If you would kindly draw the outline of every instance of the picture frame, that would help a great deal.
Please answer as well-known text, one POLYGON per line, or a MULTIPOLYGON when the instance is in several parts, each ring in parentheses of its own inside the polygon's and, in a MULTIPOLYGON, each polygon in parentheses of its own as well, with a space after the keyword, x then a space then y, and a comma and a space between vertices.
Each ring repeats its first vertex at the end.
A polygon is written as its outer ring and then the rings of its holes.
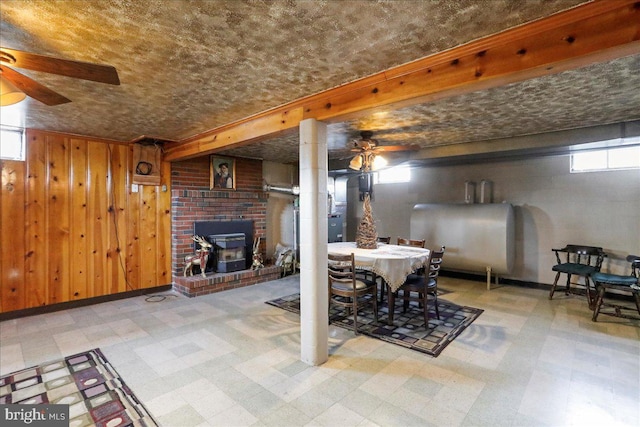
POLYGON ((235 190, 237 177, 236 174, 236 161, 234 158, 211 155, 210 158, 210 189, 221 190, 235 190))

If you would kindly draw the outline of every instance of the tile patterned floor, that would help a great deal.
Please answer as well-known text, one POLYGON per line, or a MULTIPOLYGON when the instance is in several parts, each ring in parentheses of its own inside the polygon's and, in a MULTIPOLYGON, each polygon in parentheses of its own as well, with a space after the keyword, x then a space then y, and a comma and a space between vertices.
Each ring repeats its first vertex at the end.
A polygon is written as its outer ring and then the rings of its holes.
POLYGON ((441 277, 440 286, 453 292, 446 297, 452 302, 482 308, 486 311, 436 358, 330 326, 330 360, 322 366, 312 367, 300 362, 299 316, 268 305, 264 301, 299 291, 299 276, 291 277, 240 289, 190 299, 170 292, 162 302, 147 302, 139 297, 48 314, 0 322, 0 375, 98 346, 161 425, 172 427, 203 426, 521 426, 607 425, 640 426, 640 322, 601 315, 594 324, 583 297, 559 295, 549 302, 547 291, 502 285, 487 292, 484 283, 441 277))

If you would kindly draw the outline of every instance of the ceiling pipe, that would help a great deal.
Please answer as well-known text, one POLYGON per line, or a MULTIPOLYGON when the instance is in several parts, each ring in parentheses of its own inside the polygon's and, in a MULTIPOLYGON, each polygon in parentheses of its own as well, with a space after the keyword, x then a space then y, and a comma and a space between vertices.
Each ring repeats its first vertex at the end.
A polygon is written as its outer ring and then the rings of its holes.
POLYGON ((263 191, 268 192, 274 192, 288 194, 296 195, 296 196, 300 194, 300 190, 299 186, 295 185, 290 186, 277 184, 273 185, 264 182, 263 187, 263 191))

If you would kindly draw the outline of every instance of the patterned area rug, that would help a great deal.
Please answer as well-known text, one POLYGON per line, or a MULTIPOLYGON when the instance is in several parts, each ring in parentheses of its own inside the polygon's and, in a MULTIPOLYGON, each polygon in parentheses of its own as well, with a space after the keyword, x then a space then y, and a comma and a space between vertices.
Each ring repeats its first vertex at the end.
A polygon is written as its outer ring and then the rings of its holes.
MULTIPOLYGON (((456 305, 439 297, 438 304, 440 317, 438 321, 430 299, 428 328, 425 329, 423 311, 416 304, 411 303, 406 313, 403 313, 401 297, 397 299, 393 326, 387 325, 388 309, 386 302, 379 306, 378 323, 375 322, 372 304, 366 304, 358 313, 359 333, 437 357, 444 349, 453 340, 485 310, 476 308, 456 305)), ((342 307, 332 305, 329 314, 331 324, 353 331, 353 316, 347 316, 342 307)), ((298 293, 266 302, 266 303, 294 313, 300 313, 300 295, 298 293)))
POLYGON ((78 354, 30 368, 15 372, 0 378, 0 404, 69 404, 69 427, 77 427, 94 425, 101 426, 157 426, 157 424, 109 363, 98 348, 87 352, 78 354))

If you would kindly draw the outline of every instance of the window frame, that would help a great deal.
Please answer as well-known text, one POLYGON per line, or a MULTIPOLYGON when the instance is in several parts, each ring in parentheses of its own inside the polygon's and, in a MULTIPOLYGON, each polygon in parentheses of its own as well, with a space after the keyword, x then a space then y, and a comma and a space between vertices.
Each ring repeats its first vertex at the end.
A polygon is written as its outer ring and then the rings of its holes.
MULTIPOLYGON (((26 149, 25 132, 23 128, 16 127, 4 125, 0 125, 0 160, 25 161, 26 155, 26 149), (3 154, 2 146, 7 146, 4 144, 14 144, 15 142, 13 138, 5 139, 7 134, 19 134, 19 141, 18 156, 9 156, 3 154)), ((15 145, 12 151, 16 152, 15 151, 15 145)), ((5 148, 4 152, 9 151, 5 148)))
POLYGON ((631 138, 625 138, 621 140, 624 142, 633 142, 630 144, 622 144, 617 146, 594 150, 583 150, 571 153, 570 156, 570 173, 578 173, 601 172, 635 170, 640 169, 640 137, 635 137, 631 138), (637 152, 638 158, 637 163, 631 166, 620 166, 612 165, 610 153, 622 149, 631 149, 637 152), (592 155, 595 153, 600 153, 605 156, 605 167, 598 166, 576 169, 574 165, 576 161, 576 157, 588 154, 592 155))
POLYGON ((404 165, 398 165, 392 167, 379 170, 373 173, 373 184, 398 184, 407 183, 411 182, 411 167, 404 165), (407 177, 402 180, 395 180, 389 181, 380 179, 380 175, 383 175, 388 172, 402 170, 407 172, 407 177))

